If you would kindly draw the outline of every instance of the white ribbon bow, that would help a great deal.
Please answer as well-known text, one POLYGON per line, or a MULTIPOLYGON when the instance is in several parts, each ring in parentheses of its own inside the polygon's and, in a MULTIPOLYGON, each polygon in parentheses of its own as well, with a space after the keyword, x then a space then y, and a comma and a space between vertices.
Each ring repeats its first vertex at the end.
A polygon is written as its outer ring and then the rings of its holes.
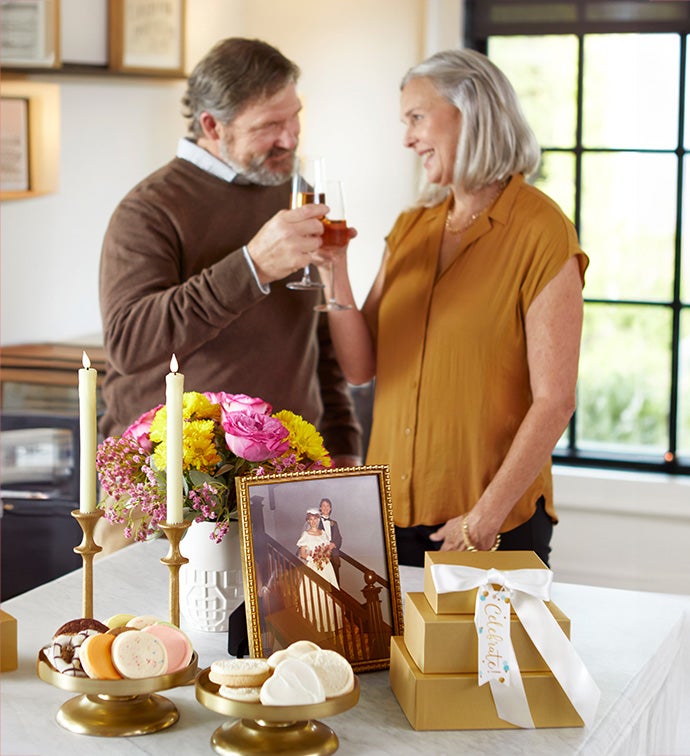
MULTIPOLYGON (((601 692, 567 637, 543 602, 550 600, 550 590, 553 577, 552 571, 544 569, 525 569, 501 571, 494 569, 485 570, 459 565, 435 564, 430 566, 432 578, 438 594, 478 589, 475 605, 475 624, 480 635, 487 626, 486 612, 482 605, 488 594, 495 592, 491 585, 501 585, 500 594, 507 595, 528 635, 561 686, 586 726, 590 727, 594 720, 601 692)), ((510 635, 510 624, 508 616, 506 636, 498 639, 505 662, 502 677, 496 669, 479 682, 489 682, 499 718, 518 726, 533 728, 534 724, 528 704, 510 635)), ((487 649, 480 636, 480 673, 482 669, 482 648, 487 649)))

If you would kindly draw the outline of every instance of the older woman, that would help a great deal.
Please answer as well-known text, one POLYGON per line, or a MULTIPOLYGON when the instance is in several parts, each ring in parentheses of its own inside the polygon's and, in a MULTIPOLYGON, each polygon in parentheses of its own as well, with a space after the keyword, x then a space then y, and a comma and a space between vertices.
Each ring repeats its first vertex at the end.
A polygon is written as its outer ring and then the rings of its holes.
MULTIPOLYGON (((552 495, 551 454, 573 412, 582 322, 582 288, 588 259, 579 247, 575 229, 555 203, 524 180, 538 167, 539 148, 508 79, 487 57, 470 50, 450 50, 435 55, 407 72, 401 86, 401 111, 405 129, 404 144, 421 156, 428 186, 416 206, 400 215, 388 237, 381 268, 361 312, 355 309, 328 314, 339 360, 348 380, 356 385, 376 377, 374 415, 367 464, 389 464, 399 558, 402 563, 421 565, 426 550, 529 549, 548 561, 553 523, 557 521, 552 495)), ((339 300, 354 304, 344 255, 324 249, 335 257, 335 294, 339 300)))

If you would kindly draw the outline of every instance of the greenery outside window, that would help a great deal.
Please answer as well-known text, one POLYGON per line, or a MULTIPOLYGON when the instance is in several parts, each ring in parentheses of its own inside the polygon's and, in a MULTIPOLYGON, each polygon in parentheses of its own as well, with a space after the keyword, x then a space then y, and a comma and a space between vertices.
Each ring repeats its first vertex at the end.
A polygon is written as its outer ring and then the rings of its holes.
POLYGON ((690 3, 659 0, 654 2, 622 0, 466 0, 465 45, 487 53, 511 79, 542 147, 542 162, 534 183, 557 201, 575 223, 582 246, 592 260, 586 276, 584 322, 576 415, 555 450, 554 460, 566 464, 690 474, 690 124, 690 77, 688 53, 690 3))

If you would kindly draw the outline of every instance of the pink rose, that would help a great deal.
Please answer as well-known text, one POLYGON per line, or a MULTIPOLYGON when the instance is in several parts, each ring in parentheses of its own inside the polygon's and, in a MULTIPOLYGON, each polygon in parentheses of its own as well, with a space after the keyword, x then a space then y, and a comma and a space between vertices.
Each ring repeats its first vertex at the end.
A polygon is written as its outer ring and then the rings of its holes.
POLYGON ((122 435, 124 437, 133 437, 142 448, 147 452, 153 451, 153 444, 149 437, 150 430, 152 422, 156 414, 163 406, 162 404, 142 414, 133 424, 126 429, 122 435))
POLYGON ((264 461, 278 456, 289 448, 288 438, 289 434, 287 430, 280 421, 268 415, 247 411, 223 412, 222 426, 226 433, 225 437, 228 448, 236 455, 249 461, 264 461))
POLYGON ((223 413, 246 411, 250 411, 261 414, 271 414, 272 410, 272 406, 260 398, 256 398, 243 394, 231 394, 224 392, 205 392, 204 394, 212 403, 221 405, 223 413))

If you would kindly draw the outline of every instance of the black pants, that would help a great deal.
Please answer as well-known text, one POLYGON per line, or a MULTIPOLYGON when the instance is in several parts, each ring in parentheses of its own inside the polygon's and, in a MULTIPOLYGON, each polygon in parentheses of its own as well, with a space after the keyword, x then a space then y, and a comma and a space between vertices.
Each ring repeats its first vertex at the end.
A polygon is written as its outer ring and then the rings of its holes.
MULTIPOLYGON (((530 550, 535 552, 547 566, 551 549, 550 544, 553 528, 553 523, 545 510, 544 498, 540 497, 536 504, 536 512, 528 521, 513 529, 501 534, 500 551, 530 550)), ((439 524, 434 526, 417 526, 406 528, 395 527, 399 565, 424 566, 424 552, 440 550, 442 543, 430 540, 429 536, 443 525, 439 524)))

